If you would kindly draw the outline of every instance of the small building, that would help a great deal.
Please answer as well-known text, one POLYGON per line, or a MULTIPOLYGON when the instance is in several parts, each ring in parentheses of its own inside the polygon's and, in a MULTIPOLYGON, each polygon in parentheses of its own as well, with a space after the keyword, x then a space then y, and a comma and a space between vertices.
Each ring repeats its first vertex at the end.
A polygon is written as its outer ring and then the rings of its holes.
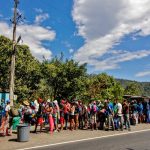
POLYGON ((136 96, 128 95, 124 95, 123 98, 126 99, 131 102, 132 100, 143 101, 149 101, 150 99, 150 97, 144 96, 136 96))
POLYGON ((1 103, 1 102, 3 99, 5 103, 8 99, 9 101, 9 92, 1 92, 0 90, 0 105, 1 103))

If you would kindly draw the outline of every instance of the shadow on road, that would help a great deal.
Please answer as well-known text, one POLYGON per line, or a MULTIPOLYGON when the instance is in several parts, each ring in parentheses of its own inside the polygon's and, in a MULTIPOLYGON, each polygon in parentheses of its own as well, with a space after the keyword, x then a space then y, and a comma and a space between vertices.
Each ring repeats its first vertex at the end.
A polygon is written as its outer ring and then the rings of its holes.
POLYGON ((13 142, 17 142, 17 139, 15 137, 14 139, 10 139, 7 141, 13 142))

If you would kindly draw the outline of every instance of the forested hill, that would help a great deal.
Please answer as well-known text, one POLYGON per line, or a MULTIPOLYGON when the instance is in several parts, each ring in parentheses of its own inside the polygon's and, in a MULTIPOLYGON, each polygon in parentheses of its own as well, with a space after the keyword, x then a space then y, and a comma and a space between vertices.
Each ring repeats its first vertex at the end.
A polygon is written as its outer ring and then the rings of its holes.
POLYGON ((120 83, 125 89, 130 83, 134 83, 138 84, 138 85, 140 88, 142 92, 142 95, 145 96, 150 96, 150 82, 139 82, 130 80, 122 79, 116 79, 119 83, 120 81, 120 83))

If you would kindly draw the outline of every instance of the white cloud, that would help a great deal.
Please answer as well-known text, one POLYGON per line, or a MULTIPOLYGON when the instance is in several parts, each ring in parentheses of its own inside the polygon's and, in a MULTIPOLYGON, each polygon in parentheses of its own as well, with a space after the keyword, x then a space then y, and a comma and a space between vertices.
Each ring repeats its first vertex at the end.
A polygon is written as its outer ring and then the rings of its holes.
MULTIPOLYGON (((40 60, 44 59, 43 58, 43 56, 48 59, 50 59, 52 55, 52 53, 49 49, 45 48, 42 44, 43 41, 51 41, 55 39, 56 33, 52 30, 50 30, 46 28, 42 27, 38 25, 33 24, 33 25, 22 24, 17 27, 17 34, 19 35, 21 34, 23 41, 23 43, 28 45, 30 48, 33 55, 40 60)), ((12 27, 10 26, 5 22, 0 22, 0 34, 5 36, 11 39, 12 37, 12 27)))
POLYGON ((35 12, 39 13, 43 13, 43 10, 40 8, 35 8, 35 10, 34 8, 35 12))
POLYGON ((137 73, 136 76, 137 77, 139 77, 150 76, 150 69, 149 71, 145 71, 137 73))
POLYGON ((74 58, 81 63, 87 63, 94 66, 100 70, 105 70, 114 69, 118 67, 120 62, 127 61, 135 59, 139 59, 148 56, 147 51, 142 50, 137 52, 126 52, 126 54, 118 54, 117 59, 115 55, 114 57, 109 56, 105 61, 102 61, 104 55, 113 49, 115 45, 119 44, 124 36, 131 33, 134 34, 144 36, 150 35, 150 30, 149 26, 150 22, 149 18, 150 18, 150 0, 112 0, 110 3, 110 0, 74 0, 74 5, 72 13, 73 19, 77 25, 78 33, 81 36, 85 39, 85 44, 74 54, 74 58), (130 58, 122 58, 122 55, 126 55, 130 58), (108 63, 108 59, 113 61, 116 63, 108 63), (117 60, 119 56, 123 61, 117 60), (146 55, 142 54, 146 51, 146 55), (138 56, 135 54, 138 53, 138 56), (104 67, 101 66, 106 66, 104 67))
POLYGON ((96 59, 90 62, 91 65, 95 66, 95 71, 99 70, 106 71, 104 70, 109 70, 119 68, 119 63, 126 62, 126 61, 130 61, 140 59, 146 57, 150 55, 150 50, 143 50, 132 52, 124 51, 120 50, 122 51, 118 50, 120 51, 112 51, 112 54, 110 50, 108 54, 105 55, 108 55, 107 58, 106 58, 99 60, 96 59))
POLYGON ((41 14, 40 14, 35 17, 35 22, 36 24, 40 24, 41 23, 49 18, 49 14, 45 13, 41 14))
POLYGON ((74 51, 75 50, 71 48, 70 50, 69 48, 69 53, 73 53, 74 51))

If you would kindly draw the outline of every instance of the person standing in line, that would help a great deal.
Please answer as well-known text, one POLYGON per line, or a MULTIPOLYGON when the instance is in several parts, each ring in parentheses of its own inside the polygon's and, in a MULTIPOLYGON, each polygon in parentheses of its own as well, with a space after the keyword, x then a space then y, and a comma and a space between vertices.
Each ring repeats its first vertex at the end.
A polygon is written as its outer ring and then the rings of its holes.
POLYGON ((64 112, 65 126, 66 131, 68 128, 69 115, 70 109, 70 102, 69 104, 68 100, 66 100, 64 106, 64 112))
POLYGON ((74 102, 72 102, 70 108, 70 128, 71 132, 75 127, 74 116, 75 111, 75 107, 74 102))
POLYGON ((90 111, 91 115, 91 130, 94 130, 94 126, 97 131, 97 114, 98 108, 96 104, 96 100, 95 102, 94 100, 91 108, 91 113, 90 111))
POLYGON ((128 131, 131 131, 130 124, 129 111, 130 111, 129 108, 129 102, 128 104, 127 100, 124 100, 122 107, 123 107, 123 115, 124 121, 125 129, 128 129, 128 131))
POLYGON ((147 118, 146 123, 150 123, 150 101, 148 101, 146 106, 147 118))
POLYGON ((113 117, 114 117, 113 105, 112 102, 111 102, 108 100, 106 100, 105 103, 106 112, 105 112, 107 117, 106 122, 107 120, 106 124, 108 125, 108 131, 109 131, 111 124, 112 126, 112 130, 115 130, 114 121, 113 117))
POLYGON ((138 123, 138 108, 137 101, 135 100, 133 100, 132 108, 133 110, 133 115, 135 119, 137 125, 138 123))
POLYGON ((75 111, 74 116, 75 126, 75 130, 77 130, 79 126, 79 119, 78 121, 79 117, 79 112, 78 101, 76 101, 75 104, 75 111))
POLYGON ((53 101, 53 107, 54 105, 53 110, 53 115, 55 130, 55 132, 60 131, 58 125, 58 123, 60 119, 60 109, 58 103, 58 101, 56 100, 53 101))
POLYGON ((63 130, 64 128, 64 108, 65 100, 62 99, 60 103, 60 122, 61 126, 60 130, 63 130))
POLYGON ((10 118, 11 120, 9 113, 11 109, 10 105, 10 101, 8 99, 7 104, 5 108, 5 114, 4 121, 4 125, 3 132, 4 130, 3 135, 4 136, 8 135, 6 136, 11 135, 12 135, 12 131, 10 128, 10 133, 8 132, 9 124, 10 118))
POLYGON ((143 114, 143 106, 142 101, 139 101, 138 104, 138 108, 139 120, 138 118, 139 122, 140 123, 144 123, 144 121, 143 117, 144 119, 143 114))
POLYGON ((54 126, 53 113, 53 103, 52 102, 48 102, 48 105, 47 103, 45 110, 46 108, 46 112, 48 116, 49 129, 49 133, 52 134, 54 130, 54 126))
POLYGON ((37 133, 37 126, 40 125, 40 134, 44 125, 43 114, 43 108, 44 110, 43 105, 43 100, 40 98, 38 99, 39 107, 38 111, 36 115, 37 117, 37 121, 36 121, 34 133, 37 133))
POLYGON ((84 129, 88 129, 88 109, 86 105, 83 105, 83 115, 84 125, 84 129))
POLYGON ((120 128, 122 132, 123 130, 123 123, 122 110, 122 105, 119 101, 118 103, 118 100, 115 100, 115 102, 117 105, 118 110, 117 108, 118 111, 117 112, 118 120, 120 124, 120 128))

